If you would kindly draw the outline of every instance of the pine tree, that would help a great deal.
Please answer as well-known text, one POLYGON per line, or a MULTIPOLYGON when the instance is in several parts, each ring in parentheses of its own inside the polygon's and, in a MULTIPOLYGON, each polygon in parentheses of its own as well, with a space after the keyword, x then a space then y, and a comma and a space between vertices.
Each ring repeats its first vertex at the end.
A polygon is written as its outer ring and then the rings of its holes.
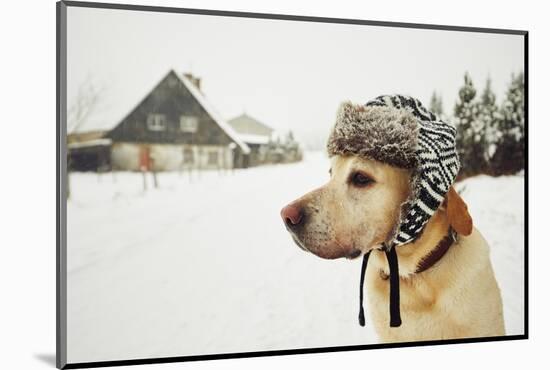
POLYGON ((467 72, 464 77, 464 84, 459 91, 459 99, 455 106, 454 112, 457 131, 457 148, 461 162, 461 175, 466 177, 482 173, 486 170, 485 151, 485 135, 484 128, 478 117, 479 113, 479 104, 475 101, 476 91, 471 78, 467 72))
POLYGON ((524 75, 522 71, 517 76, 513 75, 504 100, 500 110, 501 118, 498 125, 498 129, 500 133, 497 143, 497 147, 492 159, 493 164, 497 171, 497 174, 510 174, 515 173, 524 168, 525 135, 524 98, 524 75))
POLYGON ((443 105, 441 96, 437 96, 439 95, 434 91, 431 97, 429 106, 429 110, 437 115, 437 116, 441 117, 443 114, 443 105))
POLYGON ((295 141, 294 139, 294 135, 292 131, 293 130, 289 130, 287 134, 286 141, 289 143, 291 143, 295 141))
POLYGON ((500 132, 498 127, 501 117, 496 104, 496 97, 491 87, 491 79, 487 77, 485 88, 480 96, 479 107, 479 120, 484 132, 484 141, 485 147, 484 154, 484 158, 488 165, 488 169, 492 172, 491 158, 492 158, 496 150, 500 136, 500 132))

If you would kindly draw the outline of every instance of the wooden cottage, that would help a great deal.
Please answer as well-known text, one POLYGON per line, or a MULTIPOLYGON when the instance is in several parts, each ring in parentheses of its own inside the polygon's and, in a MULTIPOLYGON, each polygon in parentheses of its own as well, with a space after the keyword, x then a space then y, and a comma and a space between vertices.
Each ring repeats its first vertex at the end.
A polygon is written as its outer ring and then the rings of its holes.
POLYGON ((180 75, 172 70, 115 127, 108 131, 99 131, 68 134, 69 166, 70 170, 87 171, 101 171, 106 169, 140 171, 146 170, 165 171, 187 169, 220 169, 248 167, 250 149, 238 136, 234 130, 224 119, 219 116, 200 91, 200 79, 189 74, 180 75))
POLYGON ((219 116, 200 91, 200 79, 189 74, 181 75, 171 70, 150 92, 120 123, 104 136, 112 141, 111 156, 111 165, 114 170, 149 170, 162 171, 186 168, 204 169, 237 168, 247 167, 250 149, 237 135, 231 126, 219 116))

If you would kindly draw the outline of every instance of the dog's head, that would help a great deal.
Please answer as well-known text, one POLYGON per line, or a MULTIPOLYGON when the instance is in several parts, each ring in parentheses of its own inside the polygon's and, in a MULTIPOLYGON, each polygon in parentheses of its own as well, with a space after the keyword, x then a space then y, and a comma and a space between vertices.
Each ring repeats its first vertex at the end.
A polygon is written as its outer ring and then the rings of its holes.
POLYGON ((401 204, 408 198, 410 183, 410 171, 373 160, 365 159, 355 156, 345 156, 335 155, 331 160, 330 179, 328 183, 296 200, 282 209, 281 214, 287 228, 298 246, 320 257, 331 259, 343 257, 354 258, 385 241, 392 232, 399 217, 401 204))
MULTIPOLYGON (((330 179, 328 183, 292 202, 281 210, 281 216, 294 241, 301 248, 323 258, 332 259, 343 257, 355 258, 391 239, 399 222, 402 206, 408 199, 411 189, 411 170, 389 165, 376 160, 366 159, 356 156, 335 155, 331 158, 330 179)), ((464 202, 451 186, 442 208, 450 225, 462 235, 470 235, 472 228, 472 221, 464 202)))

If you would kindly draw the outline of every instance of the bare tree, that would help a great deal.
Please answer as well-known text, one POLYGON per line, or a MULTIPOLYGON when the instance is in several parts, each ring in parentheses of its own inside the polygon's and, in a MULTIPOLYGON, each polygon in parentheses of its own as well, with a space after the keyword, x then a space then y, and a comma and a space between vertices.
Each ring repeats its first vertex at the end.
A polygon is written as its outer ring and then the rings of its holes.
MULTIPOLYGON (((95 85, 90 76, 79 86, 77 94, 74 99, 69 105, 67 113, 67 135, 76 132, 83 127, 96 110, 101 101, 101 97, 105 89, 95 85)), ((70 162, 70 156, 68 152, 67 165, 67 198, 70 198, 70 180, 69 171, 71 163, 70 162)))
POLYGON ((105 90, 101 87, 99 87, 94 84, 91 77, 88 77, 79 87, 76 97, 68 109, 67 124, 67 132, 72 133, 78 131, 85 124, 96 109, 101 101, 101 96, 105 90))

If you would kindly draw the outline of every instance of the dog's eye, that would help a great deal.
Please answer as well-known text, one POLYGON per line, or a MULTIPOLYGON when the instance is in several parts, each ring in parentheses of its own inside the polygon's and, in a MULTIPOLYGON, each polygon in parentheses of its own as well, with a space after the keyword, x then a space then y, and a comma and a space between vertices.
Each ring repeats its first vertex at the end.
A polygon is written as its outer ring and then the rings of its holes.
POLYGON ((353 172, 350 178, 350 182, 355 186, 360 187, 364 187, 374 182, 372 179, 363 173, 359 172, 355 172, 354 174, 353 172))

